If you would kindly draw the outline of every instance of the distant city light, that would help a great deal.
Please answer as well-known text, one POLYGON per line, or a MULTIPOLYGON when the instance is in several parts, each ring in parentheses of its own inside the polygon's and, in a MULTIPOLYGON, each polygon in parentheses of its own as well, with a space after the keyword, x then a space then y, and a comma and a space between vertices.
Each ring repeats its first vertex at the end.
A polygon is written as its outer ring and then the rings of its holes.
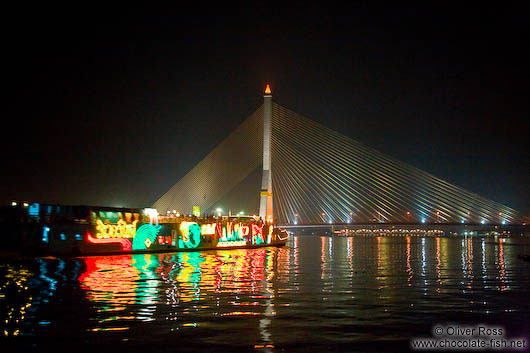
POLYGON ((23 205, 24 207, 28 207, 30 205, 28 203, 24 202, 23 205))
POLYGON ((239 215, 243 215, 246 213, 244 211, 240 211, 239 214, 239 215))
POLYGON ((17 202, 13 201, 12 203, 11 201, 11 206, 17 206, 17 202))

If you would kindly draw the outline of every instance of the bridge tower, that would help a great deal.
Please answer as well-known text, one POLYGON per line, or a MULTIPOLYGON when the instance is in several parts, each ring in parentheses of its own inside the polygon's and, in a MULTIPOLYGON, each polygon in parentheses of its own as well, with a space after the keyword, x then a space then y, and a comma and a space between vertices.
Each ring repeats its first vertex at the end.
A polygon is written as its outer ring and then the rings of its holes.
POLYGON ((260 204, 259 215, 263 220, 272 221, 273 219, 272 185, 271 164, 271 109, 272 93, 269 85, 267 84, 264 93, 264 111, 263 115, 264 119, 263 152, 263 165, 262 182, 260 196, 260 204))

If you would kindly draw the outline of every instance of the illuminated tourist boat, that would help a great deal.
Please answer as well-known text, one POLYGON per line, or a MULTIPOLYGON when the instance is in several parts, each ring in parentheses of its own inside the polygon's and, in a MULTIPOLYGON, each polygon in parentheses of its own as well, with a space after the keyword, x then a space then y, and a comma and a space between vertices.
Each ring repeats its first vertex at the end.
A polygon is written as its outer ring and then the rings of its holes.
POLYGON ((239 248, 250 248, 268 246, 284 246, 288 235, 286 231, 253 216, 198 216, 172 214, 160 217, 155 209, 140 209, 82 206, 69 206, 28 204, 28 223, 31 227, 24 232, 25 244, 29 244, 40 253, 60 255, 83 255, 180 251, 239 248))

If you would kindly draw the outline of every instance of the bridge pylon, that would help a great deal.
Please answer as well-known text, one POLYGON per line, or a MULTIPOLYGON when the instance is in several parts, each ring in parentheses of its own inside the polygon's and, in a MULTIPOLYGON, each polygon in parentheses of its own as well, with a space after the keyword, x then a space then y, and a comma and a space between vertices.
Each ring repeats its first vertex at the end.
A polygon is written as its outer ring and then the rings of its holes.
POLYGON ((271 117, 272 93, 269 85, 267 84, 264 92, 263 121, 263 162, 262 181, 260 193, 260 202, 259 215, 263 220, 272 221, 273 219, 272 183, 271 164, 271 117))

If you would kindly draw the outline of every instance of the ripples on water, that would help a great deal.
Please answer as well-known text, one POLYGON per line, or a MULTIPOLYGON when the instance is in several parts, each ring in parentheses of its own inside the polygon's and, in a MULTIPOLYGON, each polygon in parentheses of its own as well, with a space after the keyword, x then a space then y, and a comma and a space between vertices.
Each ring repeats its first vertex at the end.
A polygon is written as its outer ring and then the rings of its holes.
POLYGON ((97 351, 294 351, 407 351, 411 337, 432 337, 431 330, 435 323, 449 322, 465 325, 484 323, 505 326, 509 336, 530 337, 530 264, 518 259, 517 254, 530 253, 530 240, 526 238, 509 238, 357 237, 293 237, 285 248, 271 248, 112 256, 99 256, 68 259, 38 259, 20 262, 0 262, 0 308, 2 316, 2 338, 24 349, 97 351))

